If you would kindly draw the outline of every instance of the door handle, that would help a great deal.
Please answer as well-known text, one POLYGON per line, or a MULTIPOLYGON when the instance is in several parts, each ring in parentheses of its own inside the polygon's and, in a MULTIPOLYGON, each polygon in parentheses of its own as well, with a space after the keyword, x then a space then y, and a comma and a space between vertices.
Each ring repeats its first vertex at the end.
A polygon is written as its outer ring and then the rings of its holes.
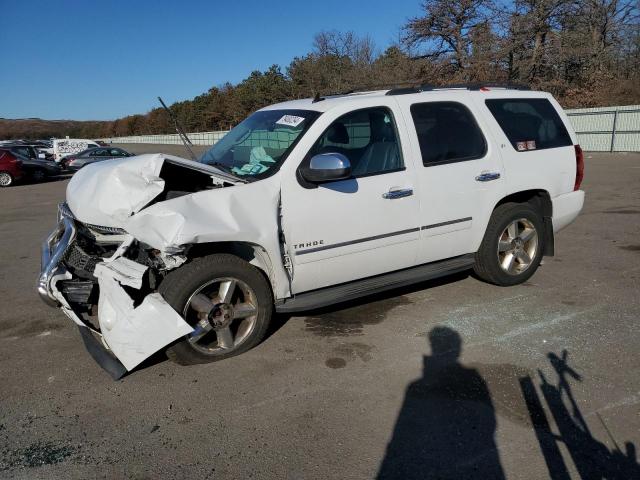
POLYGON ((475 177, 475 180, 481 182, 486 182, 499 179, 501 175, 497 172, 484 172, 479 175, 475 177))
POLYGON ((413 190, 412 188, 408 188, 406 189, 391 189, 387 192, 382 194, 382 197, 386 199, 396 199, 406 197, 413 195, 413 190))

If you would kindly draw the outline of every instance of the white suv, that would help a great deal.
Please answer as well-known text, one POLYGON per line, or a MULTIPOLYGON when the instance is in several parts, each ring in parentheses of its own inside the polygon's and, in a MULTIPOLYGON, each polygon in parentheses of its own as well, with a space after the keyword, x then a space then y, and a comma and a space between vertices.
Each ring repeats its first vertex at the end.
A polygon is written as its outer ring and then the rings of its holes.
POLYGON ((267 107, 249 116, 195 162, 161 154, 145 155, 93 164, 78 172, 68 184, 66 203, 60 206, 58 226, 45 242, 38 290, 44 301, 60 307, 80 328, 90 353, 115 376, 120 376, 166 345, 169 358, 184 364, 217 360, 248 350, 262 340, 274 312, 300 312, 472 268, 480 278, 498 285, 513 285, 526 281, 537 269, 543 255, 554 255, 554 234, 574 220, 583 206, 583 156, 566 116, 550 94, 514 88, 470 86, 450 88, 420 87, 356 93, 291 101, 267 107))

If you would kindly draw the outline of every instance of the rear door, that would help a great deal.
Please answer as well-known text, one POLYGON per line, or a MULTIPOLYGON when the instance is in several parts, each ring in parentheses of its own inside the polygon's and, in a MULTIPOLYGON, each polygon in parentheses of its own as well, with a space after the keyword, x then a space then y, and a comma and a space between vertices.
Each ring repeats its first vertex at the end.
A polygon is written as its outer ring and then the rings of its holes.
MULTIPOLYGON (((282 192, 282 215, 284 232, 293 266, 292 291, 296 293, 307 291, 413 266, 415 262, 419 237, 418 216, 419 205, 415 182, 415 172, 411 162, 408 137, 396 104, 393 99, 377 98, 359 102, 356 111, 352 105, 337 107, 321 116, 307 134, 313 144, 305 146, 296 163, 283 177, 282 192), (299 179, 299 166, 317 153, 341 153, 349 158, 354 177, 346 180, 310 185, 299 179)), ((290 159, 288 165, 295 161, 290 159)))
POLYGON ((420 204, 420 216, 421 238, 417 263, 425 263, 473 252, 478 248, 494 207, 504 193, 504 173, 501 159, 489 130, 483 127, 483 121, 468 92, 454 91, 437 92, 396 96, 407 122, 415 162, 420 204))

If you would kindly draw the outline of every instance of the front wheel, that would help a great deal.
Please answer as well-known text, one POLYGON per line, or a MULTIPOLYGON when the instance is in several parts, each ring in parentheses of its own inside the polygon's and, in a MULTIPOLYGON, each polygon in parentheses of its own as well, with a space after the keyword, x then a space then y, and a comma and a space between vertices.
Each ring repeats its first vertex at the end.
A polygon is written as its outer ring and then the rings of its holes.
POLYGON ((6 172, 0 172, 0 187, 7 187, 11 186, 14 182, 13 176, 10 173, 6 172))
POLYGON ((501 286, 509 286, 522 283, 529 279, 535 272, 540 264, 544 248, 544 224, 538 211, 529 204, 507 203, 497 207, 492 215, 480 248, 476 254, 474 269, 475 273, 483 280, 501 286))
POLYGON ((212 362, 240 354, 256 346, 265 336, 272 316, 273 302, 270 286, 263 274, 249 263, 235 256, 227 254, 215 254, 197 259, 169 273, 158 289, 167 302, 194 328, 193 332, 168 348, 166 353, 169 358, 177 363, 184 365, 212 362))

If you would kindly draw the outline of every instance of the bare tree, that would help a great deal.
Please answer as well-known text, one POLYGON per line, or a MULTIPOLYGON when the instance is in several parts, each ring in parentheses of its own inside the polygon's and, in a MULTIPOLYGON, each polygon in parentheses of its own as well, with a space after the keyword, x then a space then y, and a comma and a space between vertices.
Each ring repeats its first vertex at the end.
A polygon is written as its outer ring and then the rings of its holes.
POLYGON ((410 47, 423 46, 425 51, 420 57, 436 60, 450 60, 456 70, 463 70, 469 67, 469 60, 472 53, 472 32, 487 22, 492 4, 491 0, 425 0, 422 5, 424 15, 411 19, 404 29, 405 34, 404 39, 405 44, 410 47))
POLYGON ((375 60, 376 55, 374 42, 368 35, 363 37, 358 37, 353 31, 341 32, 335 31, 324 31, 315 35, 314 40, 314 52, 320 56, 326 56, 345 57, 349 59, 356 65, 369 65, 375 60))

